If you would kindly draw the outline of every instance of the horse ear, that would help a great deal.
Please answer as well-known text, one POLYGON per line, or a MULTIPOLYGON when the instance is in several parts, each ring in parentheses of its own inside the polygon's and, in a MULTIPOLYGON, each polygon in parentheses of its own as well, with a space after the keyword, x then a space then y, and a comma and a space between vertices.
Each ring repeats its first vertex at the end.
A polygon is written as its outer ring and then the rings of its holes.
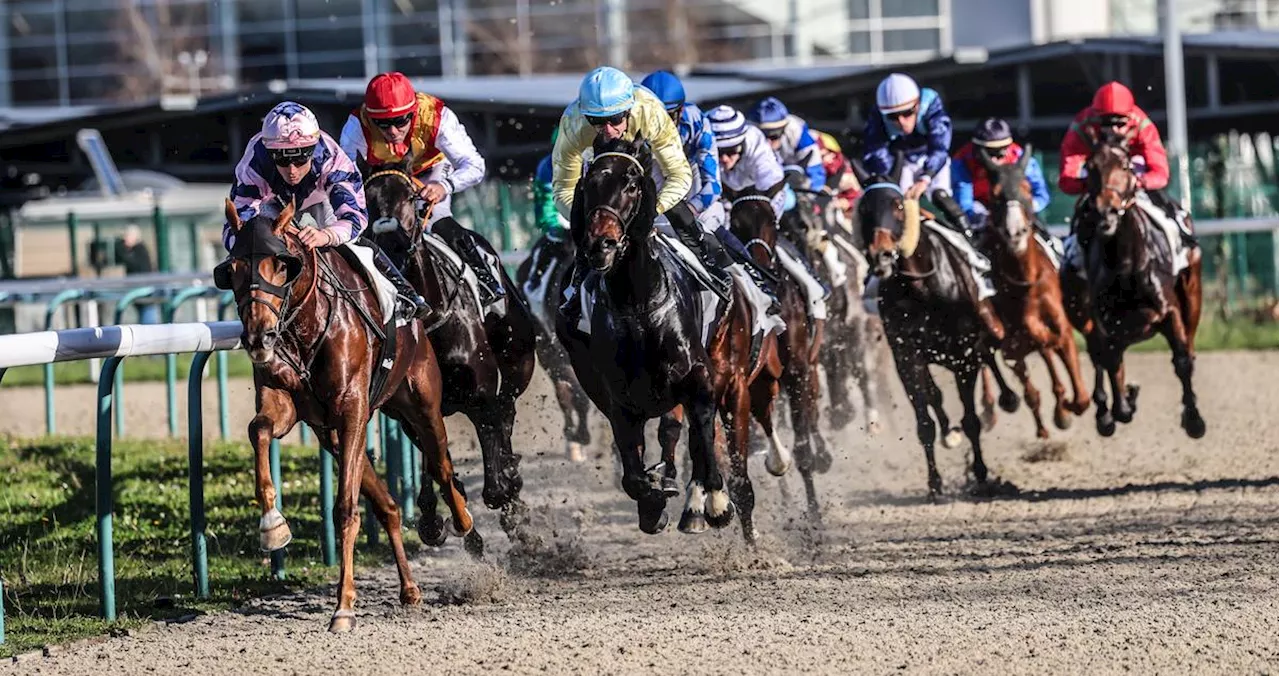
POLYGON ((853 171, 854 175, 860 186, 864 187, 870 183, 871 177, 863 165, 861 160, 850 156, 849 161, 853 171))
POLYGON ((355 157, 352 158, 357 169, 362 178, 363 179, 367 179, 370 174, 370 167, 364 155, 357 152, 355 157))
POLYGON ((905 158, 903 150, 896 150, 894 157, 894 163, 890 178, 892 183, 896 184, 900 183, 902 174, 905 164, 905 158))
POLYGON ((980 162, 987 172, 993 174, 998 171, 998 165, 994 162, 985 148, 981 147, 976 147, 976 154, 980 162))
POLYGON ((243 223, 239 217, 238 212, 233 202, 230 198, 226 198, 224 208, 226 220, 233 232, 239 232, 243 226, 243 223))
POLYGON ((410 137, 408 145, 408 150, 397 166, 399 170, 407 174, 412 175, 412 167, 415 166, 418 155, 421 148, 414 145, 414 139, 410 137))
POLYGON ((1031 144, 1027 144, 1023 149, 1022 153, 1018 160, 1017 165, 1020 173, 1025 172, 1033 153, 1033 147, 1031 144))
POLYGON ((273 226, 273 233, 278 237, 282 235, 286 227, 292 224, 296 211, 296 205, 295 201, 291 199, 285 206, 277 218, 273 226))

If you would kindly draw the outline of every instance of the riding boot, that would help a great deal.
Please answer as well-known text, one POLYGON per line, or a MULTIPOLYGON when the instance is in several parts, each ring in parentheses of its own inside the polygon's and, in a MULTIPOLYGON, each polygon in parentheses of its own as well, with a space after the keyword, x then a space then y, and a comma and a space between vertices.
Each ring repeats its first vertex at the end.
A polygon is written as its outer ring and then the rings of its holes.
POLYGON ((401 305, 401 315, 406 319, 420 319, 430 313, 430 307, 418 292, 410 285, 401 272, 379 247, 373 246, 373 260, 376 268, 382 274, 394 285, 398 296, 405 300, 406 304, 401 305))
POLYGON ((775 314, 780 311, 780 305, 776 293, 776 285, 780 280, 776 274, 760 265, 736 236, 726 227, 722 226, 716 230, 715 235, 720 244, 739 262, 752 280, 770 300, 770 313, 775 314))
POLYGON ((482 304, 486 306, 505 297, 506 291, 501 282, 494 276, 493 272, 484 256, 478 240, 475 234, 458 226, 459 235, 451 243, 453 249, 475 273, 481 287, 482 304))
POLYGON ((567 296, 558 307, 558 311, 565 318, 567 326, 576 327, 581 317, 581 301, 578 295, 583 292, 581 287, 585 280, 589 266, 581 255, 575 255, 573 262, 573 267, 571 279, 565 289, 567 296))
POLYGON ((955 201, 948 192, 942 189, 938 189, 931 195, 931 202, 941 210, 948 221, 947 225, 952 229, 963 234, 967 240, 972 241, 973 233, 964 210, 955 201))
POLYGON ((718 293, 723 297, 731 296, 732 279, 727 269, 733 262, 727 251, 720 243, 718 239, 699 230, 701 240, 696 247, 690 247, 698 253, 702 263, 719 287, 718 293))

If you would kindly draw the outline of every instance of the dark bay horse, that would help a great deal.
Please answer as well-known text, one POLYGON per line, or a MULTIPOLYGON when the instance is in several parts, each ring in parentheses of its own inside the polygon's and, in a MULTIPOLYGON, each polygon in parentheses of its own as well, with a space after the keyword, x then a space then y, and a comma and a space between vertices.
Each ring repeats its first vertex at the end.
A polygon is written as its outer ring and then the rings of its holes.
MULTIPOLYGON (((819 432, 820 381, 818 371, 819 353, 823 340, 825 320, 809 318, 807 298, 798 281, 781 267, 778 259, 779 229, 769 195, 750 189, 736 192, 726 189, 725 198, 730 200, 730 230, 744 243, 760 267, 771 270, 778 278, 777 295, 787 330, 778 337, 779 355, 783 368, 781 384, 787 391, 794 437, 794 456, 805 486, 808 508, 812 517, 819 517, 820 507, 813 479, 814 471, 827 472, 833 461, 819 432)), ((770 411, 759 421, 772 444, 778 445, 770 411)), ((785 467, 775 474, 786 473, 785 467)))
POLYGON ((943 406, 942 395, 929 370, 930 363, 942 366, 954 373, 964 411, 960 424, 972 447, 972 471, 981 491, 990 491, 987 466, 983 460, 980 437, 982 426, 975 407, 975 388, 981 366, 995 367, 994 352, 997 343, 978 315, 978 289, 965 256, 930 229, 922 226, 918 203, 907 202, 898 184, 903 159, 899 157, 892 176, 870 176, 856 161, 852 164, 865 191, 856 207, 872 273, 879 278, 879 310, 896 367, 916 417, 918 438, 925 452, 930 498, 935 498, 942 491, 942 481, 936 467, 933 447, 938 434, 930 408, 942 429, 946 446, 955 444, 943 406))
POLYGON ((588 336, 557 312, 557 334, 567 350, 582 387, 609 420, 623 467, 622 488, 637 504, 640 528, 647 533, 660 533, 668 523, 662 472, 644 468, 644 424, 682 407, 689 425, 690 474, 679 529, 689 534, 729 525, 736 507, 748 543, 757 537, 753 522, 754 494, 747 472, 747 435, 753 401, 750 388, 761 372, 780 374, 776 344, 767 337, 755 363, 751 363, 751 320, 744 295, 734 286, 733 301, 713 328, 708 347, 704 347, 701 299, 694 280, 655 239, 656 190, 650 174, 652 154, 643 139, 607 141, 597 138, 592 163, 576 189, 571 218, 571 233, 582 254, 578 260, 595 270, 586 283, 596 287, 588 336), (723 418, 728 438, 731 502, 716 454, 715 429, 717 413, 723 418))
POLYGON ((1052 261, 1033 236, 1034 211, 1031 200, 1031 187, 1024 174, 1032 152, 1029 146, 1016 163, 999 165, 982 152, 978 155, 990 177, 989 226, 982 231, 979 247, 991 259, 996 293, 993 303, 1007 333, 1000 346, 1003 357, 1013 362, 1013 367, 1023 386, 1025 400, 1032 413, 1038 438, 1048 438, 1048 432, 1040 415, 1040 394, 1031 381, 1025 358, 1037 352, 1044 361, 1050 376, 1055 399, 1053 423, 1060 429, 1068 429, 1072 420, 1068 414, 1080 415, 1088 408, 1089 402, 1080 372, 1079 360, 1071 324, 1064 310, 1059 277, 1052 261), (1074 390, 1074 400, 1066 400, 1064 387, 1051 355, 1056 355, 1066 370, 1074 390))
MULTIPOLYGON (((330 631, 348 631, 355 626, 354 547, 360 526, 357 498, 362 492, 369 500, 392 545, 400 576, 402 604, 417 604, 422 597, 411 575, 402 543, 400 511, 365 453, 366 427, 374 411, 380 408, 403 425, 423 454, 424 464, 442 490, 455 534, 470 533, 473 523, 460 482, 454 475, 441 408, 441 382, 435 354, 419 321, 393 325, 396 349, 382 385, 372 392, 384 342, 378 301, 368 282, 336 249, 306 251, 297 237, 292 203, 275 219, 259 216, 242 224, 231 201, 226 202, 226 217, 237 237, 228 261, 215 270, 215 283, 233 291, 244 330, 242 342, 253 363, 257 413, 247 428, 256 456, 257 498, 263 513, 260 526, 263 550, 281 550, 293 537, 283 516, 274 508, 275 494, 268 461, 270 440, 283 437, 300 421, 312 426, 324 448, 339 459, 338 493, 334 508, 341 544, 337 608, 330 622, 330 631)), ((441 544, 447 536, 442 519, 435 515, 435 499, 423 500, 431 489, 426 481, 418 501, 425 514, 417 526, 425 544, 441 544)))
POLYGON ((573 245, 572 240, 556 241, 543 235, 532 248, 529 256, 517 268, 516 279, 529 302, 537 333, 537 357, 553 383, 557 401, 563 413, 566 457, 572 461, 579 462, 585 459, 584 448, 591 440, 588 417, 591 403, 578 381, 564 347, 555 336, 555 318, 564 290, 570 279, 573 262, 573 245))
MULTIPOLYGON (((383 167, 373 171, 364 182, 373 238, 436 312, 426 318, 430 339, 436 353, 443 382, 442 412, 446 417, 461 411, 474 425, 481 447, 484 470, 483 500, 488 507, 499 510, 512 504, 515 513, 524 513, 519 495, 523 484, 518 468, 519 456, 513 451, 511 439, 518 399, 528 386, 535 366, 535 335, 533 319, 517 287, 500 267, 500 279, 508 291, 502 309, 485 312, 457 274, 445 274, 443 258, 423 239, 427 216, 417 216, 415 198, 418 184, 404 168, 414 160, 410 157, 403 166, 383 167)), ((496 257, 486 241, 483 246, 496 257)))
POLYGON ((1086 199, 1082 200, 1077 234, 1084 254, 1087 283, 1064 265, 1061 277, 1070 320, 1085 335, 1088 352, 1095 367, 1094 401, 1097 429, 1102 436, 1113 435, 1117 422, 1129 423, 1135 414, 1138 386, 1125 384, 1124 353, 1129 346, 1159 333, 1166 338, 1173 354, 1172 363, 1183 390, 1181 425, 1191 438, 1201 438, 1207 431, 1192 388, 1195 336, 1201 314, 1201 260, 1199 247, 1190 248, 1187 267, 1177 274, 1173 272, 1173 251, 1161 227, 1138 204, 1140 186, 1127 149, 1129 138, 1112 136, 1091 140, 1086 199), (1109 410, 1104 378, 1110 382, 1114 405, 1109 410))

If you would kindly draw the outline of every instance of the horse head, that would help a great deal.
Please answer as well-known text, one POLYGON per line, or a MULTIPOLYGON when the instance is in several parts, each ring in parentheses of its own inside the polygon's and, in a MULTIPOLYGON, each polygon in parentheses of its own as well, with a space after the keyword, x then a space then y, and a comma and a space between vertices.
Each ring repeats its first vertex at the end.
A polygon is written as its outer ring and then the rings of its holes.
POLYGON ((295 302, 293 288, 304 269, 304 258, 292 224, 296 206, 291 201, 274 219, 260 214, 247 222, 242 222, 232 202, 227 199, 225 208, 227 219, 235 238, 228 260, 215 269, 214 279, 216 287, 233 291, 243 329, 241 341, 253 362, 262 363, 271 361, 276 343, 301 303, 295 302))
POLYGON ((991 190, 990 197, 991 220, 998 238, 1011 251, 1018 255, 1025 253, 1031 238, 1034 209, 1031 199, 1031 187, 1025 176, 1027 165, 1031 157, 1031 147, 1027 146, 1017 161, 1011 164, 998 164, 982 149, 978 149, 977 156, 990 177, 991 190))
POLYGON ((1104 238, 1113 236, 1126 213, 1134 204, 1139 185, 1128 151, 1128 145, 1135 132, 1131 131, 1127 134, 1108 133, 1103 135, 1093 132, 1087 134, 1090 152, 1086 165, 1088 172, 1088 193, 1092 208, 1101 220, 1099 232, 1104 238))
POLYGON ((420 185, 411 173, 417 157, 417 149, 411 145, 408 153, 400 162, 371 169, 361 160, 358 164, 365 179, 365 193, 370 225, 370 236, 397 266, 402 268, 416 250, 428 220, 428 216, 419 217, 416 200, 420 185))
POLYGON ((644 241, 650 234, 656 214, 656 189, 650 176, 651 152, 647 143, 638 135, 634 141, 597 139, 594 145, 594 157, 578 188, 580 195, 575 200, 572 228, 593 268, 601 272, 607 272, 626 255, 629 247, 635 243, 644 241))
POLYGON ((857 213, 868 260, 877 276, 887 278, 893 275, 900 259, 914 254, 920 238, 921 218, 918 200, 906 200, 899 183, 903 162, 902 154, 898 152, 892 176, 870 175, 858 162, 853 161, 854 171, 863 187, 863 193, 857 205, 857 213))
POLYGON ((743 242, 756 261, 763 266, 772 267, 776 261, 775 249, 777 238, 778 225, 771 200, 783 186, 782 182, 767 190, 763 191, 750 187, 735 191, 727 187, 722 187, 722 196, 729 201, 729 223, 730 231, 743 242))

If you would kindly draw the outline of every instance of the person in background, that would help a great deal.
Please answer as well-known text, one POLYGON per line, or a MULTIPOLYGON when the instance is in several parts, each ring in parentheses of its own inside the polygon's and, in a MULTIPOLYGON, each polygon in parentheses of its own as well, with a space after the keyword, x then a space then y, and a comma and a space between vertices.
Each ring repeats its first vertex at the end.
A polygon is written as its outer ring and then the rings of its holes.
MULTIPOLYGON (((144 274, 151 273, 154 269, 150 253, 146 245, 142 240, 141 231, 137 225, 130 223, 125 229, 120 242, 118 257, 126 275, 144 274)), ((155 324, 160 322, 160 315, 159 306, 154 303, 143 303, 138 306, 140 324, 155 324)))

